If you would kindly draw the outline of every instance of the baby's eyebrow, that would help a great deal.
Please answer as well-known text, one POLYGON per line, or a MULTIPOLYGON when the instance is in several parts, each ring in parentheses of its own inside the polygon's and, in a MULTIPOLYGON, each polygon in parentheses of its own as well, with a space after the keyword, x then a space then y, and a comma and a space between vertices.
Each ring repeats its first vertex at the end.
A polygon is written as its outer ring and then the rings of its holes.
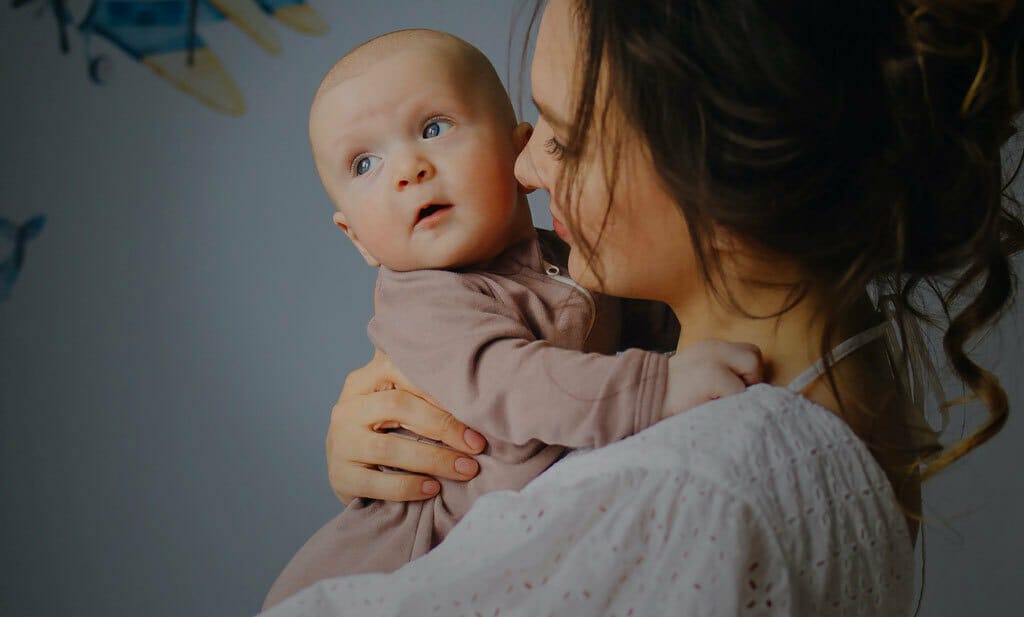
POLYGON ((564 131, 569 127, 569 124, 553 113, 549 108, 538 101, 535 97, 531 95, 531 100, 534 105, 539 111, 542 116, 553 126, 558 129, 564 131))
POLYGON ((344 133, 337 136, 331 141, 330 148, 332 151, 336 151, 342 149, 346 146, 347 142, 351 141, 350 133, 344 133))
POLYGON ((362 127, 356 127, 342 132, 331 139, 329 147, 330 151, 338 154, 343 155, 364 140, 367 136, 362 127))

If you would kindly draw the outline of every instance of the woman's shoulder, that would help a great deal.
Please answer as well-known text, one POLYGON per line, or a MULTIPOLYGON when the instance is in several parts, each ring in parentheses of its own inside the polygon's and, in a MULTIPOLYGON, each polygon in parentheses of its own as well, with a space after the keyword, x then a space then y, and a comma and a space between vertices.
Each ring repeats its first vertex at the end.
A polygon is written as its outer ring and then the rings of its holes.
MULTIPOLYGON (((710 402, 604 448, 569 455, 536 480, 565 482, 561 493, 567 500, 574 491, 600 494, 613 491, 619 500, 651 502, 668 497, 691 523, 721 518, 708 510, 746 513, 745 529, 756 530, 757 534, 738 541, 775 545, 781 562, 790 566, 787 576, 808 614, 821 614, 836 610, 823 604, 832 594, 845 596, 845 602, 907 606, 912 592, 913 554, 906 525, 886 476, 851 429, 833 413, 787 389, 759 384, 738 395, 710 402), (851 578, 861 577, 865 589, 843 590, 851 578), (689 487, 679 496, 681 483, 689 487)), ((728 535, 724 528, 715 534, 728 535)))
MULTIPOLYGON (((911 544, 904 520, 886 475, 850 427, 830 411, 786 389, 763 384, 750 387, 745 393, 713 401, 668 419, 630 437, 600 449, 571 454, 555 466, 565 465, 565 482, 581 474, 597 477, 639 473, 645 476, 673 476, 681 470, 698 477, 724 494, 740 496, 782 537, 794 537, 784 531, 789 527, 826 533, 839 515, 850 533, 885 541, 897 536, 909 548, 911 544)), ((809 545, 804 537, 788 548, 796 551, 797 544, 809 545)))
MULTIPOLYGON (((671 419, 663 435, 651 435, 655 442, 666 441, 664 448, 669 449, 671 443, 686 443, 685 463, 729 490, 744 495, 774 527, 802 529, 807 533, 826 533, 839 521, 844 532, 885 542, 896 538, 909 549, 911 543, 904 518, 885 472, 850 426, 834 413, 789 389, 762 384, 753 386, 741 395, 702 406, 671 419)), ((801 539, 799 543, 806 547, 815 543, 801 539)))
POLYGON ((744 486, 762 484, 772 477, 794 468, 828 475, 833 468, 868 462, 859 481, 873 484, 887 480, 880 467, 874 464, 870 453, 851 428, 832 412, 786 388, 758 384, 735 396, 714 401, 669 419, 661 431, 646 437, 667 448, 681 441, 687 444, 684 453, 689 465, 699 467, 730 485, 744 486))
MULTIPOLYGON (((851 429, 834 414, 794 392, 783 388, 760 384, 751 387, 741 394, 709 402, 656 424, 648 429, 602 449, 574 453, 569 459, 586 456, 586 463, 618 468, 638 466, 648 469, 663 466, 673 468, 683 465, 717 477, 723 484, 744 486, 757 483, 756 476, 769 471, 773 474, 792 466, 820 468, 830 466, 829 461, 858 461, 871 455, 851 429), (639 460, 632 456, 638 448, 651 454, 639 460)), ((868 470, 867 476, 885 478, 880 469, 868 470)))

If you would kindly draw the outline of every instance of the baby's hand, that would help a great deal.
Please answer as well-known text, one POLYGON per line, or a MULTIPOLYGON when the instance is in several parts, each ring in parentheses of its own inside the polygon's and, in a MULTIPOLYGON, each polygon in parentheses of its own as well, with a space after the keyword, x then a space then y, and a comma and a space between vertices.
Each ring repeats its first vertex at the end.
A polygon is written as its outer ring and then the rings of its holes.
POLYGON ((763 366, 760 348, 752 344, 727 342, 719 340, 706 340, 694 344, 678 352, 669 359, 669 373, 665 401, 660 419, 670 417, 708 401, 741 392, 748 386, 763 380, 763 366))

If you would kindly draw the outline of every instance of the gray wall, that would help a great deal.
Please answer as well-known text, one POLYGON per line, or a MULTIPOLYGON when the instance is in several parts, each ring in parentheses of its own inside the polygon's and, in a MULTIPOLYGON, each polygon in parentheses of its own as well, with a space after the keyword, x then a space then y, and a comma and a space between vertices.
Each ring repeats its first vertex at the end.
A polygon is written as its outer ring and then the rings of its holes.
MULTIPOLYGON (((40 212, 50 217, 43 234, 30 245, 26 265, 11 299, 0 308, 0 615, 253 615, 277 572, 309 534, 340 509, 327 483, 322 446, 330 408, 346 375, 372 353, 363 328, 370 315, 373 275, 330 222, 330 207, 312 169, 305 133, 307 102, 325 68, 345 49, 374 34, 399 27, 428 26, 449 30, 480 46, 504 71, 513 2, 317 2, 333 31, 316 39, 277 28, 285 52, 271 58, 229 23, 202 30, 243 91, 249 110, 239 119, 219 115, 178 92, 99 40, 92 45, 114 60, 114 78, 101 88, 88 83, 79 39, 73 35, 71 56, 58 54, 52 21, 0 6, 0 65, 4 94, 0 99, 0 216, 18 221, 40 212)), ((1017 558, 1024 548, 1024 483, 1017 473, 1024 409, 1019 307, 981 347, 1009 388, 1016 413, 995 441, 927 489, 930 514, 951 518, 951 527, 928 527, 929 568, 923 615, 997 614, 1024 601, 1024 570, 1017 558)))

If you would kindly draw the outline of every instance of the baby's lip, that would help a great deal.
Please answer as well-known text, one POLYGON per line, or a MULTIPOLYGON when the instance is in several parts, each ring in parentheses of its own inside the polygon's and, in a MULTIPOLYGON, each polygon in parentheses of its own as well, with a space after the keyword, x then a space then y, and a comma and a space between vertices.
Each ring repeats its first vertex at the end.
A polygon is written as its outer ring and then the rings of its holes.
POLYGON ((451 204, 437 201, 424 203, 417 211, 416 218, 414 222, 414 228, 423 220, 439 211, 448 210, 454 206, 451 204))

